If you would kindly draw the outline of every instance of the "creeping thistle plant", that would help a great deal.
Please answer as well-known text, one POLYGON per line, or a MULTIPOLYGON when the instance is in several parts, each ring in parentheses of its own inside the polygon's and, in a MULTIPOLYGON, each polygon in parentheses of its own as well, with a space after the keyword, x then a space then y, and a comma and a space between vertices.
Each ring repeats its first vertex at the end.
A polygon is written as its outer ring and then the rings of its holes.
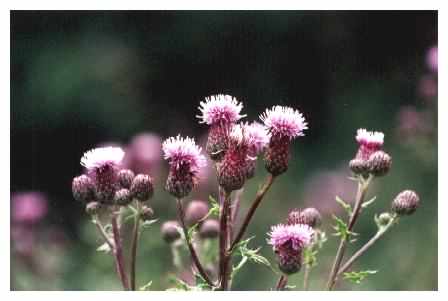
MULTIPOLYGON (((323 218, 315 208, 293 209, 287 215, 284 222, 273 226, 268 234, 267 244, 271 245, 276 259, 275 265, 259 254, 260 248, 248 247, 253 237, 247 237, 246 231, 262 201, 275 181, 287 170, 291 159, 290 146, 294 139, 301 137, 309 127, 301 112, 290 107, 274 106, 260 115, 261 123, 239 122, 246 115, 242 114, 243 104, 230 95, 214 95, 200 103, 198 119, 209 127, 206 152, 214 164, 218 185, 216 190, 217 200, 210 196, 209 204, 195 199, 186 204, 187 199, 200 180, 200 172, 207 164, 206 157, 193 138, 178 135, 165 140, 161 147, 164 158, 170 167, 164 189, 175 199, 177 207, 177 219, 164 222, 161 227, 162 238, 171 249, 173 263, 180 277, 173 279, 174 286, 169 290, 231 290, 232 283, 243 266, 250 262, 264 265, 280 276, 273 284, 273 289, 282 290, 294 288, 288 284, 288 276, 303 271, 303 289, 308 290, 312 268, 316 266, 319 253, 327 239, 325 231, 321 227, 323 218), (240 219, 241 192, 248 180, 254 177, 257 157, 263 155, 267 174, 266 179, 257 192, 246 214, 240 219), (187 252, 189 257, 181 256, 187 252)), ((85 204, 87 213, 91 218, 104 242, 97 250, 113 255, 119 280, 125 290, 138 290, 136 264, 139 238, 142 230, 156 222, 152 208, 147 203, 154 193, 153 180, 149 174, 134 174, 133 170, 123 168, 124 151, 117 147, 105 147, 91 150, 85 153, 80 164, 86 168, 86 173, 73 179, 72 189, 74 198, 85 204), (134 228, 130 237, 124 237, 120 227, 128 220, 134 220, 134 228), (124 258, 123 239, 130 239, 130 259, 124 258)), ((419 197, 415 192, 408 190, 401 192, 392 203, 390 210, 373 217, 378 229, 371 239, 348 259, 344 261, 347 248, 358 234, 353 231, 363 209, 372 204, 376 198, 366 199, 368 188, 376 177, 385 176, 391 167, 392 159, 383 149, 384 133, 358 129, 356 139, 359 147, 354 159, 348 163, 358 187, 356 198, 352 203, 335 196, 347 214, 347 219, 333 215, 335 235, 340 241, 328 279, 327 290, 333 290, 338 280, 343 279, 358 283, 378 271, 368 270, 357 271, 351 270, 356 260, 375 244, 402 216, 414 213, 419 204, 419 197)), ((150 281, 139 289, 146 290, 152 288, 150 281)))

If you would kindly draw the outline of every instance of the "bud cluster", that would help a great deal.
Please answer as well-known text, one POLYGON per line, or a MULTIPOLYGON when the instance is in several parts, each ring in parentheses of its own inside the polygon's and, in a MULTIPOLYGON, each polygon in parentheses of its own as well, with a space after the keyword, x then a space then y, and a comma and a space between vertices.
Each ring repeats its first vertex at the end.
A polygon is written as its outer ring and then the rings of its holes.
POLYGON ((85 153, 80 162, 87 170, 86 174, 74 178, 72 182, 72 189, 73 195, 76 200, 87 204, 86 211, 89 214, 96 214, 102 205, 113 205, 126 206, 134 199, 144 202, 151 198, 153 193, 153 186, 152 179, 147 175, 140 174, 136 176, 130 169, 121 169, 121 163, 125 153, 118 147, 104 147, 91 150, 85 153))

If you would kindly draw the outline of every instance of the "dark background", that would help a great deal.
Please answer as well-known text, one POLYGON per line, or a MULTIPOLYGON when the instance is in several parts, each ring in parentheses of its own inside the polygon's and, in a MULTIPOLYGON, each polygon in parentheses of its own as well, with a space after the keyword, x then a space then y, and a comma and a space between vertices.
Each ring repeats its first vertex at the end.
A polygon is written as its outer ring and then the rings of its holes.
MULTIPOLYGON (((404 220, 360 263, 381 271, 359 286, 347 285, 345 289, 437 290, 437 100, 428 103, 419 93, 419 80, 429 72, 424 60, 428 49, 437 43, 437 12, 399 12, 395 11, 355 12, 238 11, 66 12, 39 12, 13 11, 11 15, 11 192, 35 190, 45 192, 50 203, 50 211, 43 224, 63 231, 68 250, 61 251, 57 279, 44 280, 35 277, 17 260, 12 267, 18 283, 16 289, 104 289, 119 288, 111 263, 94 254, 95 239, 93 226, 88 223, 83 207, 71 198, 71 179, 82 172, 79 160, 83 152, 103 142, 127 143, 135 134, 147 131, 157 133, 163 138, 180 133, 200 138, 208 129, 197 122, 198 104, 207 96, 220 93, 233 95, 243 102, 249 120, 254 120, 266 108, 278 104, 292 106, 303 112, 310 128, 304 137, 294 142, 294 154, 290 169, 280 180, 256 216, 252 230, 257 236, 255 244, 263 245, 263 255, 272 258, 272 251, 265 245, 265 234, 271 225, 280 222, 291 208, 304 205, 304 183, 320 171, 344 169, 357 150, 353 135, 360 126, 386 133, 385 146, 394 159, 393 171, 387 177, 379 179, 375 191, 380 200, 370 215, 386 210, 392 198, 403 189, 414 188, 422 196, 422 208, 415 215, 404 220), (430 111, 433 130, 426 139, 432 143, 403 144, 396 132, 398 111, 404 106, 413 106, 419 111, 430 111), (110 278, 106 285, 90 281, 99 270, 93 262, 105 261, 101 276, 110 278)), ((146 248, 151 255, 143 276, 154 281, 154 289, 163 289, 166 284, 163 279, 170 268, 165 246, 158 235, 158 224, 148 240, 146 248)), ((235 289, 268 289, 275 277, 262 267, 249 266, 235 283, 235 289)), ((330 235, 332 220, 327 216, 324 226, 330 238, 322 255, 321 272, 316 271, 314 289, 322 289, 336 245, 336 239, 330 235)), ((160 203, 154 202, 154 209, 162 221, 174 218, 174 201, 159 187, 160 203)), ((244 210, 265 172, 260 164, 258 177, 251 181, 244 210)), ((366 216, 358 231, 374 232, 371 218, 366 216)), ((321 202, 335 202, 330 198, 321 202)))

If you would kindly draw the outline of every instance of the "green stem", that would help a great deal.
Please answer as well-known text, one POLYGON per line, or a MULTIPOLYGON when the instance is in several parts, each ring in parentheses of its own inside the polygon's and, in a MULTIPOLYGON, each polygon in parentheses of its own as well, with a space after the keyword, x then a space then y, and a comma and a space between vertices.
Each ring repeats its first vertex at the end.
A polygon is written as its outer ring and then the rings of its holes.
POLYGON ((137 250, 139 236, 140 216, 140 207, 138 202, 137 201, 136 208, 137 212, 135 214, 134 221, 133 236, 131 246, 131 269, 130 273, 131 285, 131 290, 136 290, 136 272, 137 250))
MULTIPOLYGON (((367 192, 369 185, 374 176, 369 175, 368 179, 364 180, 361 175, 359 178, 357 195, 354 208, 349 220, 348 225, 348 231, 352 230, 360 214, 363 202, 367 192)), ((340 243, 338 248, 329 278, 327 285, 327 290, 332 290, 335 284, 336 280, 336 275, 338 271, 345 253, 346 248, 348 239, 341 237, 340 243)))
POLYGON ((374 236, 355 253, 339 270, 337 274, 337 276, 341 275, 342 274, 348 270, 358 258, 359 258, 373 245, 389 230, 396 221, 398 216, 394 215, 387 225, 382 228, 380 228, 374 236))

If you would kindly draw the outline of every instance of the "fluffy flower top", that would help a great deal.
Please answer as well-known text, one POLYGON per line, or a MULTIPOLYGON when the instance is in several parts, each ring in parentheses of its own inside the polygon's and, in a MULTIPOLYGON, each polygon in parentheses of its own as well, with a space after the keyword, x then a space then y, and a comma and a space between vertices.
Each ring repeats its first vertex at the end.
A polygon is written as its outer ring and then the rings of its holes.
POLYGON ((246 136, 249 137, 250 144, 250 147, 254 150, 255 154, 255 155, 261 153, 267 145, 269 143, 270 137, 268 130, 265 126, 257 122, 254 122, 250 124, 244 124, 246 136))
POLYGON ((247 115, 241 115, 240 113, 243 107, 242 103, 238 102, 233 96, 220 94, 208 97, 202 102, 200 102, 199 110, 201 111, 202 115, 195 116, 200 119, 201 119, 200 123, 205 123, 211 125, 221 123, 233 123, 246 116, 247 115))
POLYGON ((90 150, 84 153, 83 157, 81 159, 81 165, 85 167, 89 170, 96 168, 99 168, 106 165, 111 165, 116 166, 120 165, 125 154, 123 150, 119 147, 114 147, 108 146, 110 147, 105 147, 97 148, 90 150))
POLYGON ((184 138, 179 135, 176 137, 171 137, 165 140, 162 145, 162 149, 164 153, 164 158, 169 161, 170 165, 177 168, 181 165, 188 165, 192 172, 197 172, 201 168, 206 165, 206 160, 205 156, 201 154, 201 147, 197 146, 193 138, 188 137, 184 138))
POLYGON ((280 224, 272 227, 270 233, 267 234, 271 237, 268 241, 269 244, 273 245, 274 249, 276 249, 282 246, 287 243, 290 243, 290 247, 295 250, 299 250, 303 248, 311 243, 314 232, 310 226, 303 224, 296 224, 288 225, 280 224))
POLYGON ((369 147, 380 147, 383 145, 384 139, 384 135, 382 132, 378 132, 368 131, 365 129, 358 129, 357 132, 356 139, 359 144, 362 145, 369 147))
POLYGON ((266 111, 260 115, 260 119, 262 120, 269 131, 273 135, 278 135, 286 137, 290 139, 300 136, 304 136, 303 131, 308 128, 303 115, 299 111, 289 107, 275 106, 270 109, 266 109, 266 111))

